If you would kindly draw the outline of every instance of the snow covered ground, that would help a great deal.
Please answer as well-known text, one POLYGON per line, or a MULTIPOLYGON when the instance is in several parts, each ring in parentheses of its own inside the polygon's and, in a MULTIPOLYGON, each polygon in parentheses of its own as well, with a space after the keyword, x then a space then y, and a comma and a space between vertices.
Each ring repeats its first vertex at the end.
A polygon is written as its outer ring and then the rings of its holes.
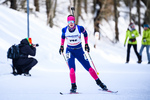
MULTIPOLYGON (((126 56, 126 48, 123 47, 123 43, 121 42, 117 44, 112 44, 105 38, 98 41, 96 50, 92 47, 94 43, 92 35, 89 36, 89 44, 91 49, 90 54, 99 73, 100 79, 106 84, 108 88, 115 91, 120 91, 116 94, 112 94, 104 92, 98 90, 99 88, 86 70, 76 60, 76 74, 78 90, 81 94, 73 95, 60 95, 59 92, 68 93, 70 89, 70 85, 69 72, 68 68, 64 60, 62 55, 59 55, 58 51, 60 46, 60 42, 61 28, 53 27, 55 28, 49 28, 46 23, 40 20, 34 16, 30 16, 30 35, 33 39, 33 43, 39 43, 40 46, 37 49, 37 54, 35 58, 40 62, 31 70, 32 77, 18 76, 14 76, 10 74, 11 70, 10 64, 11 62, 6 56, 8 48, 13 44, 19 44, 20 40, 27 37, 27 29, 26 14, 18 12, 2 6, 0 6, 0 100, 150 100, 150 67, 147 63, 147 59, 145 49, 143 52, 143 60, 142 64, 136 64, 137 59, 132 48, 130 60, 131 58, 130 64, 125 64, 126 56)), ((140 47, 140 36, 139 40, 138 51, 140 47)), ((121 34, 123 39, 125 34, 121 34)), ((123 25, 123 22, 118 24, 123 25)))

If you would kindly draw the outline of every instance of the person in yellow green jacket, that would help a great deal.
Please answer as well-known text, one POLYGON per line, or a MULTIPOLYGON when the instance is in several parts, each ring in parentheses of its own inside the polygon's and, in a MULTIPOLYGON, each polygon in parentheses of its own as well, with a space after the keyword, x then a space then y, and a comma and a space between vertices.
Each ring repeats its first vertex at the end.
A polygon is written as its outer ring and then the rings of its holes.
POLYGON ((128 63, 130 59, 130 52, 131 46, 133 46, 135 53, 138 59, 138 64, 140 62, 141 58, 141 57, 137 51, 137 44, 136 37, 140 36, 139 35, 138 31, 135 29, 135 25, 132 23, 130 23, 128 28, 126 32, 126 37, 124 43, 124 48, 125 46, 128 38, 127 52, 126 64, 127 63, 128 63))
MULTIPOLYGON (((139 53, 141 56, 142 58, 142 53, 145 46, 146 48, 147 57, 148 61, 148 64, 150 64, 150 55, 149 51, 150 45, 150 28, 148 24, 146 24, 145 23, 144 28, 142 39, 142 44, 140 49, 140 53, 139 53)), ((142 60, 141 61, 142 63, 142 60)))

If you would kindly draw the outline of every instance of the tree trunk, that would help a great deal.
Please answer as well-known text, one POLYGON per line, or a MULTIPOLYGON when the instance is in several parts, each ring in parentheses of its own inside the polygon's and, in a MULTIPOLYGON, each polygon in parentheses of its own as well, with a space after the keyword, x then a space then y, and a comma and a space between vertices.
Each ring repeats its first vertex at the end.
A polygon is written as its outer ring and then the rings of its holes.
POLYGON ((81 0, 78 0, 78 17, 81 16, 81 0))
POLYGON ((74 13, 75 19, 75 23, 78 24, 78 20, 80 15, 82 18, 81 13, 81 0, 74 0, 74 3, 75 7, 74 5, 75 9, 74 13))
POLYGON ((145 13, 144 24, 150 24, 150 16, 149 18, 150 14, 150 0, 142 0, 146 6, 147 8, 146 12, 145 13))
POLYGON ((138 17, 138 21, 139 33, 141 36, 141 27, 140 14, 140 0, 137 0, 137 7, 138 17))
POLYGON ((96 10, 96 1, 98 0, 93 0, 93 11, 92 9, 93 16, 96 10))
POLYGON ((132 0, 130 0, 130 6, 129 4, 130 8, 129 6, 130 10, 129 14, 130 18, 130 22, 131 24, 132 17, 131 13, 132 5, 132 0))
POLYGON ((94 19, 94 36, 97 31, 99 34, 99 40, 100 38, 100 29, 99 25, 101 20, 101 16, 100 15, 102 8, 103 4, 101 0, 95 0, 93 1, 94 5, 94 16, 95 14, 94 19))
POLYGON ((79 3, 78 5, 79 1, 80 0, 75 0, 75 4, 74 2, 75 6, 75 19, 77 25, 78 23, 79 11, 79 3))
POLYGON ((49 23, 50 27, 53 27, 53 23, 52 16, 53 13, 52 10, 53 12, 52 7, 52 3, 53 5, 52 0, 46 0, 46 6, 47 12, 46 10, 47 14, 47 26, 49 23))
POLYGON ((86 14, 87 12, 87 0, 84 0, 84 8, 86 14))
POLYGON ((36 9, 35 10, 39 12, 39 0, 34 0, 34 5, 36 9))
POLYGON ((56 16, 55 11, 56 13, 57 1, 58 0, 55 0, 54 8, 53 15, 54 15, 53 18, 56 16))
POLYGON ((21 9, 25 9, 25 6, 26 0, 22 0, 20 4, 21 4, 21 9))
POLYGON ((54 1, 50 0, 50 8, 47 21, 48 21, 49 24, 52 29, 53 26, 53 6, 52 8, 53 4, 53 2, 54 1))
POLYGON ((118 26, 118 17, 117 4, 117 0, 114 0, 114 8, 115 20, 115 32, 116 36, 115 37, 116 41, 119 41, 119 37, 118 26))
POLYGON ((46 8, 47 18, 48 18, 50 7, 50 0, 46 0, 46 8))
POLYGON ((10 8, 13 8, 11 9, 17 10, 17 3, 16 5, 17 0, 10 0, 11 3, 10 8))
POLYGON ((53 22, 53 18, 55 17, 55 13, 57 4, 57 0, 46 0, 46 6, 47 12, 46 10, 47 14, 47 24, 51 25, 49 26, 52 27, 53 27, 54 23, 53 22))

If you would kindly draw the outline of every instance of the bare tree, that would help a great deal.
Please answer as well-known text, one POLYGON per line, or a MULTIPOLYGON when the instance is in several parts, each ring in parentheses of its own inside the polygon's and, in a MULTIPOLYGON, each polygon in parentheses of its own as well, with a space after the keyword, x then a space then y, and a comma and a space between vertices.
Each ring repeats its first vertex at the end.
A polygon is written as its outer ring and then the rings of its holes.
POLYGON ((84 0, 84 8, 86 14, 87 12, 87 0, 84 0))
MULTIPOLYGON (((93 0, 94 6, 94 34, 97 32, 100 34, 100 29, 99 25, 102 18, 100 14, 102 9, 103 4, 101 0, 93 0)), ((99 38, 100 40, 100 37, 99 38)), ((100 36, 100 35, 99 35, 99 36, 100 36)))
POLYGON ((140 14, 141 14, 140 11, 140 0, 137 0, 137 6, 138 18, 138 22, 139 30, 139 34, 141 34, 141 22, 140 19, 141 21, 140 14))
POLYGON ((40 11, 39 6, 39 0, 34 0, 34 5, 36 9, 35 10, 39 12, 40 11))
POLYGON ((16 5, 17 0, 10 0, 11 6, 10 4, 10 8, 15 9, 13 10, 17 10, 17 3, 16 5))
POLYGON ((3 4, 7 4, 8 6, 8 1, 10 1, 10 8, 15 9, 13 10, 17 10, 17 0, 6 0, 1 3, 3 4))
POLYGON ((113 14, 112 8, 113 6, 113 0, 93 0, 94 6, 94 12, 93 10, 94 16, 94 35, 95 33, 95 32, 99 32, 100 34, 100 26, 99 25, 102 19, 105 19, 107 22, 111 15, 112 17, 113 14))
POLYGON ((140 0, 143 1, 143 2, 146 6, 147 8, 145 13, 144 24, 150 24, 150 16, 149 18, 150 14, 150 0, 140 0))
POLYGON ((20 7, 21 5, 21 9, 25 9, 25 6, 26 0, 21 0, 20 7))
POLYGON ((47 19, 50 11, 50 9, 51 3, 50 5, 51 1, 52 0, 46 0, 46 9, 47 17, 47 19))
POLYGON ((53 16, 54 14, 53 18, 54 17, 56 16, 55 11, 56 13, 57 1, 58 0, 55 0, 54 7, 53 16))
POLYGON ((76 24, 78 24, 78 19, 80 15, 81 17, 81 0, 74 0, 75 12, 75 16, 76 24))
POLYGON ((130 6, 129 7, 130 11, 129 9, 130 13, 129 11, 130 21, 129 22, 131 23, 132 16, 131 12, 132 6, 132 0, 130 0, 130 6))
POLYGON ((116 36, 115 37, 116 41, 119 41, 119 37, 118 26, 118 17, 117 4, 117 0, 114 0, 114 8, 115 20, 115 32, 116 36))
POLYGON ((46 0, 46 6, 47 12, 46 10, 47 16, 47 24, 51 25, 49 26, 52 27, 53 27, 54 23, 53 22, 53 18, 55 17, 55 13, 57 4, 57 0, 46 0))

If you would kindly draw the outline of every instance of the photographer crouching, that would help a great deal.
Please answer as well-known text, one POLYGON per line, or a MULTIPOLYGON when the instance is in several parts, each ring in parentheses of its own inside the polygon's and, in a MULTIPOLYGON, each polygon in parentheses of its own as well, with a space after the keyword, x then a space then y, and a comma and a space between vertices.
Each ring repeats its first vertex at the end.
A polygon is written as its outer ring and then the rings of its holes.
POLYGON ((15 70, 12 72, 17 74, 15 75, 19 75, 24 74, 24 76, 30 76, 32 75, 28 72, 39 62, 34 58, 32 57, 28 57, 29 55, 31 56, 35 56, 36 54, 36 47, 40 46, 37 44, 32 44, 32 39, 30 38, 24 38, 26 39, 22 39, 19 45, 20 55, 20 57, 16 59, 12 59, 13 69, 15 70), (17 70, 17 72, 14 71, 17 70))

